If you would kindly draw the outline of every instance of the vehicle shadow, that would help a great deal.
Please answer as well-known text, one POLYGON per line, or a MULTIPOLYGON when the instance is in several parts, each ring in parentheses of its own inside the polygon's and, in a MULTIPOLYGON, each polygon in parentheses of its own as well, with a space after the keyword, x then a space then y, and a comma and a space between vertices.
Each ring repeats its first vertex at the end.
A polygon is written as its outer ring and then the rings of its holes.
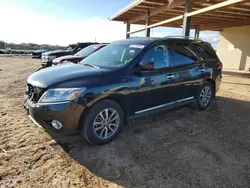
POLYGON ((235 76, 241 77, 250 78, 250 73, 248 72, 239 72, 225 71, 224 69, 223 73, 224 75, 235 76))
POLYGON ((249 185, 250 173, 245 169, 249 169, 250 159, 250 125, 250 102, 221 97, 218 97, 207 110, 201 112, 195 111, 185 107, 156 116, 137 120, 132 122, 124 128, 120 135, 112 142, 106 145, 100 146, 94 146, 89 144, 77 134, 49 133, 71 158, 88 169, 94 174, 102 178, 115 183, 123 187, 220 187, 232 185, 239 187, 242 185, 249 185))
POLYGON ((230 84, 234 85, 238 84, 236 85, 249 86, 250 86, 250 84, 239 83, 229 82, 222 81, 222 83, 230 84))

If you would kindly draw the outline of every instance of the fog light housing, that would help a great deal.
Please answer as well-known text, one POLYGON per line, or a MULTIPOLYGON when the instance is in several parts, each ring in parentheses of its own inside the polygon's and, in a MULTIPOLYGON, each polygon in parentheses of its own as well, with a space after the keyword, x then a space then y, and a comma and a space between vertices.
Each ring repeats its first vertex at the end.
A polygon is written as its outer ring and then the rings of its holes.
POLYGON ((62 127, 62 123, 60 121, 56 120, 52 120, 51 123, 52 127, 56 129, 61 129, 62 127))

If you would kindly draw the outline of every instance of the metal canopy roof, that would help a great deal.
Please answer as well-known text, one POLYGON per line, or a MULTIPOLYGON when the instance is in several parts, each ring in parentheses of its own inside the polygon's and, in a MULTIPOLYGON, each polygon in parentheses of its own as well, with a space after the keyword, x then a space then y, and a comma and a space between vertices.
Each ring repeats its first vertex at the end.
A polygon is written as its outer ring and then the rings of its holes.
MULTIPOLYGON (((228 27, 250 25, 250 0, 192 0, 192 9, 188 16, 191 17, 191 28, 198 28, 201 30, 219 30, 228 27)), ((151 28, 159 26, 178 27, 182 27, 183 21, 183 16, 185 5, 185 0, 136 0, 114 15, 109 18, 110 20, 117 21, 122 21, 126 23, 132 24, 136 24, 145 25, 146 21, 148 11, 150 15, 150 25, 146 28, 151 28)))

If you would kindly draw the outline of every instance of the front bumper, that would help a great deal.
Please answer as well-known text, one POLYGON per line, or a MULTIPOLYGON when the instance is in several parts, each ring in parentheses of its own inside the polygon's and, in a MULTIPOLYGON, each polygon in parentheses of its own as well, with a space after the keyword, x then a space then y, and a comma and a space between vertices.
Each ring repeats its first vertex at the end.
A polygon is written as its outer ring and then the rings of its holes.
POLYGON ((84 109, 84 106, 77 103, 73 101, 60 103, 39 104, 39 103, 35 104, 31 101, 25 95, 24 100, 24 106, 31 120, 37 125, 42 127, 46 129, 48 128, 52 129, 54 128, 50 125, 52 120, 56 120, 61 122, 63 126, 62 129, 71 130, 77 130, 79 121, 82 113, 84 109))
POLYGON ((41 58, 41 55, 37 54, 32 54, 32 58, 41 58))

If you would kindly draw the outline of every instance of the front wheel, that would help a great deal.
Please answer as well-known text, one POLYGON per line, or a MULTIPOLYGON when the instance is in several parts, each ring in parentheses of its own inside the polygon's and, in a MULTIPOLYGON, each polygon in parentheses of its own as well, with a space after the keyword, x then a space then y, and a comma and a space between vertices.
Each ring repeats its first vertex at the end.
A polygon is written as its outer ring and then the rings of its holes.
POLYGON ((84 136, 87 141, 93 144, 101 145, 102 144, 106 144, 113 140, 118 134, 120 130, 124 123, 124 114, 122 109, 119 104, 111 100, 102 100, 90 108, 82 123, 80 131, 81 135, 84 136))
POLYGON ((203 83, 199 88, 196 94, 196 100, 194 105, 197 110, 205 110, 210 104, 212 99, 213 93, 213 88, 211 83, 206 81, 206 82, 203 83))

